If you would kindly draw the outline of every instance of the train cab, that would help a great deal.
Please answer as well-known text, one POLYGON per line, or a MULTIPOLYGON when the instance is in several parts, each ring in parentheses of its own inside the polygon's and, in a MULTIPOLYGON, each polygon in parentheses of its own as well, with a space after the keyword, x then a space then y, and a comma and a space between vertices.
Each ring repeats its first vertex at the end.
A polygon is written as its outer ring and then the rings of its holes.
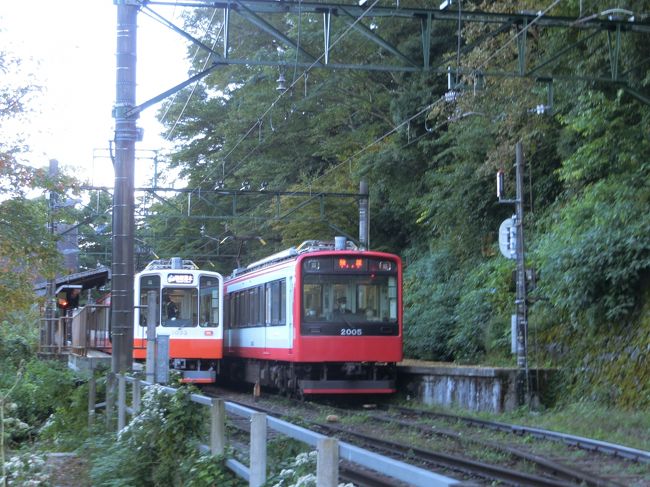
POLYGON ((181 372, 184 382, 207 383, 215 381, 223 346, 223 278, 219 273, 201 270, 192 261, 173 258, 168 260, 157 260, 148 264, 146 268, 135 276, 134 291, 135 308, 134 317, 134 358, 141 360, 146 358, 147 331, 148 323, 153 322, 157 336, 165 335, 169 337, 169 346, 170 368, 181 372))
POLYGON ((226 373, 244 381, 272 387, 295 395, 316 394, 389 394, 395 392, 396 363, 402 360, 402 270, 400 257, 392 254, 357 249, 348 242, 339 248, 332 242, 308 241, 297 247, 277 253, 234 272, 225 282, 225 297, 226 316, 224 358, 226 373))

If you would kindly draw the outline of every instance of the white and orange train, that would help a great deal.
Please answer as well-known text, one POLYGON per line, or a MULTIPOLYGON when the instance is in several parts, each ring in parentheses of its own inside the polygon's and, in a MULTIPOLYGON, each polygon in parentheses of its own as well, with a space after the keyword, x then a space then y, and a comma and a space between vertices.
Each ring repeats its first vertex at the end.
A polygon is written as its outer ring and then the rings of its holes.
POLYGON ((338 238, 338 243, 309 241, 236 270, 225 281, 219 273, 200 270, 190 261, 177 258, 153 261, 135 277, 134 358, 142 360, 146 357, 147 310, 150 299, 154 300, 156 335, 169 335, 171 368, 180 371, 185 382, 212 383, 221 375, 228 380, 272 387, 283 393, 299 396, 313 394, 388 394, 396 391, 396 363, 402 360, 403 327, 402 318, 402 264, 399 256, 379 252, 358 250, 350 243, 338 238))
POLYGON ((135 359, 142 360, 146 359, 147 327, 147 312, 153 298, 153 310, 157 336, 164 335, 169 336, 169 354, 171 368, 180 372, 184 382, 206 383, 215 382, 219 362, 222 357, 223 333, 223 277, 218 273, 199 269, 192 261, 174 258, 167 260, 156 260, 148 264, 146 268, 135 276, 134 291, 135 310, 134 315, 134 334, 133 355, 135 359))
POLYGON ((388 394, 396 391, 396 363, 402 360, 402 264, 399 256, 379 252, 358 250, 343 238, 337 238, 335 243, 308 240, 298 247, 275 254, 236 271, 225 282, 224 308, 225 312, 224 346, 221 373, 238 380, 275 388, 285 393, 300 396, 308 394, 388 394))

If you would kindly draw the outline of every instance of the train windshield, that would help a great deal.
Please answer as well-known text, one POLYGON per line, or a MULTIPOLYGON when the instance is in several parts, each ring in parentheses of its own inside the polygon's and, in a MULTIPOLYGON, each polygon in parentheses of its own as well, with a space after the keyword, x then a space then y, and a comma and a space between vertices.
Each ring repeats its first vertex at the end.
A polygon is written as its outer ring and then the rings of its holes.
POLYGON ((198 294, 196 288, 177 288, 165 287, 162 291, 162 316, 161 325, 167 327, 190 327, 197 326, 198 322, 198 294))
POLYGON ((397 323, 398 313, 397 277, 389 275, 338 275, 306 274, 303 280, 303 320, 307 322, 336 322, 353 323, 368 322, 397 323))

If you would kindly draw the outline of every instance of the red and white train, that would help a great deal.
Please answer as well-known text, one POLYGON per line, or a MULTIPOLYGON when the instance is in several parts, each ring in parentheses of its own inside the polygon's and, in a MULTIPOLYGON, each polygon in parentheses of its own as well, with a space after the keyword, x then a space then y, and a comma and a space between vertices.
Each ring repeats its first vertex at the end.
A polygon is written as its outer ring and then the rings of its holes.
POLYGON ((299 396, 305 394, 385 394, 395 392, 396 363, 402 360, 402 264, 399 256, 379 252, 358 250, 341 238, 336 238, 337 245, 328 242, 308 241, 297 247, 275 254, 236 271, 225 282, 224 306, 226 313, 224 333, 224 352, 221 372, 238 380, 276 388, 282 392, 299 396))
POLYGON ((135 310, 134 315, 134 340, 133 353, 134 359, 145 360, 146 354, 148 312, 153 313, 156 336, 165 335, 169 336, 169 355, 171 368, 180 371, 185 382, 205 383, 214 382, 223 350, 223 277, 218 273, 199 269, 192 261, 173 258, 168 260, 155 260, 148 264, 146 268, 135 276, 134 289, 135 310), (153 303, 153 310, 148 310, 153 303))

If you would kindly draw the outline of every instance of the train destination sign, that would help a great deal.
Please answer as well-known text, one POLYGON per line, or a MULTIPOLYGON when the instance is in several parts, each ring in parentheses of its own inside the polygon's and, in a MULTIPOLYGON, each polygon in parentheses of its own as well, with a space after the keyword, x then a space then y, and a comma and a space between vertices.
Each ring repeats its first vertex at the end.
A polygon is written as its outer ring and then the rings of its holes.
POLYGON ((168 274, 167 279, 167 283, 172 284, 193 284, 194 278, 193 274, 184 274, 174 273, 172 274, 168 274))

